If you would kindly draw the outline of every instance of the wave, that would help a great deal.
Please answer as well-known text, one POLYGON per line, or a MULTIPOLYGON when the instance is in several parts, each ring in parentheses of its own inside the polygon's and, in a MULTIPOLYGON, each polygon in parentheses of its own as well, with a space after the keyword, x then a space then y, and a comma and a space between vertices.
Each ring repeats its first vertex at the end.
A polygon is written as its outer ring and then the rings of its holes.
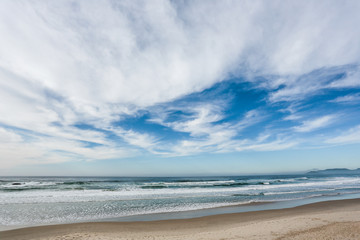
POLYGON ((76 181, 62 182, 58 184, 71 185, 79 185, 88 184, 105 183, 120 183, 125 182, 127 181, 119 180, 93 180, 89 181, 76 181))
POLYGON ((269 182, 258 182, 254 183, 242 182, 235 182, 237 183, 221 184, 215 184, 211 186, 214 187, 231 187, 242 186, 259 185, 269 185, 273 183, 269 182))
POLYGON ((81 185, 88 184, 91 182, 83 181, 78 181, 74 182, 63 182, 58 184, 69 185, 81 185))
POLYGON ((0 189, 0 191, 5 192, 17 192, 31 190, 41 190, 44 188, 34 187, 30 188, 30 187, 28 188, 10 188, 0 189))
POLYGON ((228 180, 230 181, 196 181, 176 182, 178 181, 172 182, 160 182, 146 183, 142 183, 139 185, 144 185, 147 187, 140 187, 143 188, 151 188, 151 186, 155 186, 157 188, 198 188, 229 187, 243 186, 252 185, 267 185, 272 184, 271 182, 267 181, 261 181, 252 183, 248 182, 237 182, 233 180, 228 180))
POLYGON ((55 182, 37 182, 31 181, 29 182, 7 182, 6 184, 2 184, 1 183, 0 188, 23 188, 35 186, 50 186, 58 184, 55 182))
POLYGON ((215 182, 220 180, 192 180, 186 179, 184 180, 175 180, 172 182, 181 183, 189 183, 204 182, 215 182))
POLYGON ((151 186, 143 186, 140 188, 145 189, 158 189, 169 188, 167 186, 159 185, 155 185, 151 186))
POLYGON ((232 194, 232 196, 237 196, 235 197, 242 196, 240 197, 251 196, 264 196, 264 193, 262 192, 254 194, 252 194, 248 193, 250 194, 232 194))

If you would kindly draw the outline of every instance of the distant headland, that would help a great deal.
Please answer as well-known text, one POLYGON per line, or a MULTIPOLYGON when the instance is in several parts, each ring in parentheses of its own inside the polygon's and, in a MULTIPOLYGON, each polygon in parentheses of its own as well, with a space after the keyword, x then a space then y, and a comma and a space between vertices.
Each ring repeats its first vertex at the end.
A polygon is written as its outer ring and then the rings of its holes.
POLYGON ((345 168, 332 168, 334 169, 317 170, 310 171, 305 174, 360 174, 360 168, 354 169, 353 170, 345 168))

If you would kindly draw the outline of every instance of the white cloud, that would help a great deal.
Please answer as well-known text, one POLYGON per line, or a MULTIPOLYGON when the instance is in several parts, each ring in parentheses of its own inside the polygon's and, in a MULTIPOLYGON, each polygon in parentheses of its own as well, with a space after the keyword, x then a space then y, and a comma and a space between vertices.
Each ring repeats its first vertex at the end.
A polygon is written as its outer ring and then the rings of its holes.
POLYGON ((343 144, 356 143, 360 143, 360 125, 359 125, 355 127, 348 130, 349 131, 344 132, 339 136, 329 139, 326 141, 327 143, 338 144, 343 144))
POLYGON ((195 106, 190 107, 190 111, 195 114, 190 120, 184 121, 177 121, 169 123, 162 123, 165 125, 172 128, 177 131, 184 132, 189 132, 191 136, 195 137, 199 137, 211 134, 219 128, 223 129, 225 127, 214 123, 221 120, 225 117, 221 112, 222 109, 215 105, 207 105, 195 106))
MULTIPOLYGON (((219 17, 218 26, 203 29, 209 19, 189 19, 193 22, 185 27, 183 22, 189 20, 177 18, 176 8, 166 1, 159 1, 155 4, 148 2, 116 2, 104 1, 100 3, 85 1, 74 2, 68 1, 50 4, 45 4, 41 1, 25 2, 4 2, 1 15, 2 30, 1 35, 6 37, 0 42, 2 59, 1 66, 18 75, 27 78, 36 84, 41 84, 76 102, 93 103, 129 103, 145 106, 168 100, 210 85, 224 77, 238 58, 243 44, 229 40, 245 32, 241 25, 236 25, 231 29, 221 27, 230 20, 224 17, 227 9, 216 9, 212 6, 215 15, 218 11, 219 17), (206 71, 201 67, 206 65, 206 71)), ((230 15, 237 19, 234 10, 230 15)), ((197 11, 205 11, 204 6, 197 11)))
POLYGON ((295 141, 278 140, 274 140, 276 141, 273 141, 265 143, 257 143, 249 144, 244 146, 240 146, 235 150, 241 151, 245 150, 264 151, 273 151, 282 150, 294 147, 295 146, 299 143, 295 141))
POLYGON ((360 94, 349 94, 347 95, 338 97, 332 100, 330 100, 330 102, 341 103, 354 104, 358 104, 360 101, 360 94))
POLYGON ((127 143, 131 145, 148 151, 153 153, 157 153, 155 149, 159 147, 157 146, 161 144, 158 138, 147 133, 142 133, 136 132, 132 130, 125 130, 119 127, 110 127, 106 129, 106 130, 110 131, 115 134, 119 137, 121 138, 127 143))
POLYGON ((36 84, 45 86, 59 93, 72 101, 90 104, 99 103, 127 103, 145 106, 172 99, 195 90, 200 90, 224 78, 243 62, 252 71, 281 74, 300 74, 326 66, 334 66, 357 62, 360 48, 357 41, 360 32, 357 27, 359 3, 353 2, 344 5, 337 2, 318 1, 298 3, 294 2, 283 3, 271 2, 248 2, 228 1, 225 5, 222 1, 206 2, 199 1, 177 6, 167 1, 148 2, 132 1, 101 1, 64 1, 44 4, 44 1, 3 1, 1 16, 0 66, 36 84))
POLYGON ((17 134, 12 131, 10 131, 0 127, 0 142, 1 144, 5 143, 20 142, 22 141, 22 137, 21 136, 17 134))
POLYGON ((296 101, 305 99, 310 96, 316 95, 323 90, 327 90, 349 88, 360 86, 360 67, 357 65, 349 65, 345 66, 340 66, 320 69, 298 76, 297 75, 287 76, 286 80, 281 79, 281 81, 276 78, 270 78, 267 84, 262 83, 261 86, 268 88, 273 90, 282 86, 280 89, 271 92, 269 99, 271 102, 288 101, 296 101), (340 76, 344 73, 344 76, 334 80, 335 76, 340 76))
POLYGON ((44 164, 59 163, 69 161, 88 161, 109 159, 129 157, 134 155, 136 151, 127 148, 116 146, 110 142, 106 142, 105 145, 101 145, 92 148, 84 146, 87 145, 79 141, 75 138, 71 139, 55 137, 53 136, 49 137, 45 136, 32 136, 31 141, 23 139, 18 135, 5 129, 0 129, 1 136, 0 143, 0 165, 4 168, 12 167, 24 164, 44 164), (3 141, 5 136, 7 141, 3 141))
POLYGON ((219 100, 210 103, 196 103, 183 107, 170 107, 164 111, 164 109, 156 113, 156 117, 148 121, 157 123, 170 128, 173 130, 178 132, 189 133, 190 138, 186 140, 182 140, 174 144, 167 144, 161 148, 171 155, 189 155, 208 151, 212 151, 217 148, 219 144, 227 142, 233 138, 240 129, 227 123, 220 124, 216 122, 223 120, 226 116, 222 113, 225 104, 219 100), (167 122, 168 112, 166 112, 171 109, 174 110, 179 110, 191 114, 191 116, 171 122, 167 122))
POLYGON ((294 127, 293 129, 297 132, 308 132, 316 130, 322 128, 326 127, 332 123, 335 120, 336 116, 332 115, 327 115, 311 120, 307 120, 302 123, 302 125, 294 127))
POLYGON ((157 112, 157 118, 149 120, 170 128, 176 131, 181 132, 189 133, 190 138, 173 143, 162 145, 159 143, 162 155, 167 156, 183 156, 196 154, 200 154, 205 152, 220 153, 246 151, 272 151, 286 149, 294 146, 298 143, 291 141, 287 141, 279 139, 275 140, 269 139, 273 136, 277 136, 277 134, 269 133, 265 135, 261 133, 258 137, 253 140, 247 136, 242 134, 243 130, 256 124, 266 119, 266 114, 256 109, 245 112, 240 120, 229 123, 230 122, 218 123, 225 119, 223 112, 227 104, 216 104, 216 101, 211 104, 199 104, 201 105, 190 104, 184 108, 177 107, 171 110, 178 110, 192 114, 190 118, 189 116, 180 121, 166 122, 168 115, 164 112, 157 112))
POLYGON ((348 71, 348 73, 346 77, 342 79, 335 81, 329 84, 329 87, 332 88, 344 88, 359 87, 360 85, 360 73, 359 68, 357 68, 351 71, 348 71))

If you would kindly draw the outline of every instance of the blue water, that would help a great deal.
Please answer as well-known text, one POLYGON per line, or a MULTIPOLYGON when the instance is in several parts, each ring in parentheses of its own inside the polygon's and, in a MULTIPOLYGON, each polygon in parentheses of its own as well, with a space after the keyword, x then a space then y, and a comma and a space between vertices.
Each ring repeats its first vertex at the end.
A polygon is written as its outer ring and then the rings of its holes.
POLYGON ((318 175, 271 175, 269 176, 242 176, 220 177, 197 177, 141 178, 101 177, 0 177, 0 227, 9 227, 89 221, 126 217, 130 218, 137 215, 182 212, 193 210, 213 209, 219 207, 244 205, 256 202, 265 204, 253 206, 254 210, 266 209, 266 202, 277 202, 278 208, 282 206, 288 207, 290 202, 311 199, 327 199, 336 195, 336 199, 346 198, 350 194, 360 194, 360 175, 318 175))

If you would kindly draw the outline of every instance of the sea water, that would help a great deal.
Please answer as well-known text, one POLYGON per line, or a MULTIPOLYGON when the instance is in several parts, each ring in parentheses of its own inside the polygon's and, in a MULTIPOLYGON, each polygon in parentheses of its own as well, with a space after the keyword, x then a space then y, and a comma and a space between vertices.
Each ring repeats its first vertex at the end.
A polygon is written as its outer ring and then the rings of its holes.
MULTIPOLYGON (((278 206, 286 206, 289 201, 310 199, 314 198, 327 199, 331 196, 336 196, 337 199, 345 198, 350 194, 360 194, 360 175, 311 175, 305 174, 303 175, 237 176, 213 177, 172 177, 150 178, 96 177, 0 177, 0 228, 23 226, 91 221, 100 221, 104 219, 110 219, 135 216, 141 220, 141 216, 147 214, 171 213, 233 206, 244 205, 251 203, 265 203, 276 202, 278 206)), ((258 204, 251 209, 265 209, 258 204)))

